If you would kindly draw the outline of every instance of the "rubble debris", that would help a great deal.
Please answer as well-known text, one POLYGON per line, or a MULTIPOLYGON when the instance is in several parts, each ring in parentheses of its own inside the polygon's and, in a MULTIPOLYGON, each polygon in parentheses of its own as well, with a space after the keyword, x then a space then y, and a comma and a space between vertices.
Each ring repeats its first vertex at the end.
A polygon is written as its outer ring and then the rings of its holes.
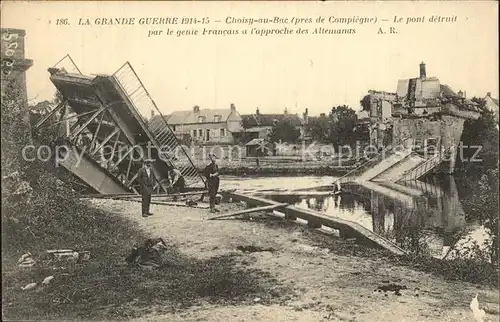
POLYGON ((186 201, 186 205, 189 206, 195 206, 199 203, 193 200, 189 199, 187 200, 186 201))
POLYGON ((54 277, 55 276, 49 276, 45 278, 42 282, 42 284, 47 285, 49 284, 54 277))
POLYGON ((167 248, 165 241, 161 238, 157 238, 153 239, 147 239, 141 247, 136 246, 132 249, 130 253, 124 260, 130 265, 136 265, 145 268, 156 268, 160 267, 162 263, 161 256, 161 252, 167 248))
POLYGON ((59 250, 47 250, 44 258, 48 260, 59 261, 63 261, 75 263, 81 263, 90 259, 90 252, 86 251, 76 251, 69 249, 61 249, 59 250))
POLYGON ((471 300, 470 304, 470 308, 472 311, 474 317, 477 322, 483 322, 486 315, 486 313, 484 309, 480 309, 479 307, 478 294, 476 294, 474 298, 471 300))
POLYGON ((58 261, 64 261, 75 262, 75 263, 78 261, 79 253, 72 250, 47 250, 46 252, 49 254, 51 259, 58 261))
POLYGON ((408 288, 404 285, 392 284, 386 284, 388 285, 383 285, 376 287, 378 288, 374 290, 374 293, 386 293, 383 295, 387 296, 387 292, 394 292, 394 295, 400 296, 402 295, 400 291, 403 290, 407 289, 408 288))
POLYGON ((35 288, 37 285, 37 283, 31 283, 29 284, 28 284, 20 289, 24 290, 29 290, 35 288))
POLYGON ((28 252, 28 253, 22 255, 18 261, 18 265, 21 267, 31 267, 35 265, 36 265, 36 263, 34 259, 32 258, 32 254, 28 252))

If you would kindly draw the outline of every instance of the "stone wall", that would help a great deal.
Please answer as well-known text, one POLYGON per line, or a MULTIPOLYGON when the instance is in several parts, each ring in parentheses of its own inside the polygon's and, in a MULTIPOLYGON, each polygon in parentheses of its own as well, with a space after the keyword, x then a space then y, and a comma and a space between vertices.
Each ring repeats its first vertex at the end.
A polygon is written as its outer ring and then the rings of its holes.
POLYGON ((13 172, 22 170, 21 153, 22 146, 32 143, 31 134, 30 119, 28 110, 25 71, 32 65, 32 61, 24 58, 24 38, 25 34, 24 30, 1 28, 1 58, 2 62, 1 85, 1 119, 2 125, 1 129, 2 145, 2 174, 7 175, 13 172))
POLYGON ((426 118, 408 119, 394 119, 393 124, 393 140, 397 141, 399 138, 410 137, 423 143, 428 139, 439 139, 438 148, 446 149, 452 147, 456 147, 459 145, 465 119, 446 115, 441 117, 441 119, 431 120, 426 118))
MULTIPOLYGON (((436 148, 440 151, 451 149, 453 153, 459 147, 465 119, 452 116, 443 115, 440 119, 433 120, 425 118, 407 119, 394 119, 393 126, 393 140, 396 140, 409 137, 414 139, 416 143, 420 142, 424 147, 428 139, 437 139, 437 144, 436 148)), ((454 169, 456 158, 453 157, 449 159, 449 173, 452 173, 454 169)))

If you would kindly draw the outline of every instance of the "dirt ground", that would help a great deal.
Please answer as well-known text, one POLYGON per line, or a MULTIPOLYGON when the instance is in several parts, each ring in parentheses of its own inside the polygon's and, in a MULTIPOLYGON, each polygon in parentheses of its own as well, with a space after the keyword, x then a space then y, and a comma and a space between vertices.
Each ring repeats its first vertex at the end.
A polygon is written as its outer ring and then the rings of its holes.
MULTIPOLYGON (((237 257, 238 266, 249 269, 256 269, 270 274, 277 282, 266 285, 268 293, 275 295, 271 301, 265 298, 255 298, 233 305, 202 303, 168 314, 149 313, 136 321, 154 320, 183 321, 404 321, 475 321, 468 303, 478 293, 480 306, 487 311, 486 320, 496 321, 499 317, 499 295, 497 289, 461 282, 451 281, 432 275, 389 263, 375 256, 358 256, 335 251, 335 243, 325 243, 325 238, 321 232, 312 231, 298 224, 287 225, 281 220, 259 220, 262 214, 244 219, 206 220, 212 215, 205 209, 156 205, 151 206, 154 216, 146 218, 140 216, 140 203, 127 201, 94 199, 92 203, 95 207, 125 216, 139 229, 152 237, 162 237, 186 256, 202 260, 230 255, 237 257), (403 288, 398 292, 383 289, 403 288)), ((241 207, 236 204, 223 204, 221 214, 241 207)), ((353 248, 365 246, 352 245, 353 248)))

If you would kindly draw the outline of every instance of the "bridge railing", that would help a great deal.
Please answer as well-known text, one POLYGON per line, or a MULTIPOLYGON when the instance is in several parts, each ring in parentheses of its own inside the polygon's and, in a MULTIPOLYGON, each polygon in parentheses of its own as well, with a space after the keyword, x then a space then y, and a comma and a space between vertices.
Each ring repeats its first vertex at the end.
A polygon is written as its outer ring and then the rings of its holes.
POLYGON ((422 177, 426 174, 433 170, 443 162, 446 157, 450 155, 451 151, 451 147, 443 151, 435 153, 434 155, 427 160, 410 171, 406 174, 399 180, 400 182, 409 181, 413 181, 418 179, 422 177))
POLYGON ((380 152, 354 169, 348 172, 336 180, 334 183, 346 183, 354 181, 354 179, 360 175, 365 171, 372 167, 382 160, 389 156, 394 154, 394 151, 396 147, 407 144, 410 140, 414 140, 410 137, 406 137, 399 140, 394 144, 394 143, 386 147, 380 152))
POLYGON ((75 63, 72 58, 69 54, 67 54, 53 66, 54 68, 63 69, 68 73, 75 74, 82 74, 80 70, 75 63))
POLYGON ((194 187, 204 187, 205 183, 204 179, 186 151, 179 141, 163 115, 129 62, 127 62, 117 71, 112 75, 120 86, 140 116, 143 122, 156 141, 155 144, 158 150, 159 158, 169 165, 171 165, 180 170, 184 177, 187 186, 194 187), (148 121, 141 112, 145 113, 147 111, 154 111, 157 116, 148 121))

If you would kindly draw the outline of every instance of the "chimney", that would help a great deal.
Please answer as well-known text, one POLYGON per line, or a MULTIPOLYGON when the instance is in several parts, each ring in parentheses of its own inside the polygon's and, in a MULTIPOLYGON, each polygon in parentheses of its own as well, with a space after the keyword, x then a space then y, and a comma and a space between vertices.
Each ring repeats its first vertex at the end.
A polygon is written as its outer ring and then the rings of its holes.
POLYGON ((304 114, 303 112, 304 123, 307 124, 308 124, 308 108, 306 108, 304 114))
POLYGON ((151 112, 151 120, 154 116, 154 109, 152 109, 151 112))
POLYGON ((463 98, 464 96, 464 94, 461 90, 457 93, 459 97, 463 98))
POLYGON ((236 108, 234 104, 232 102, 230 105, 230 110, 234 112, 235 110, 236 112, 236 108))
POLYGON ((324 113, 320 113, 320 117, 326 117, 326 114, 324 113))
POLYGON ((489 97, 491 97, 491 92, 488 92, 487 95, 489 97))
POLYGON ((193 108, 194 113, 199 113, 200 109, 198 105, 195 105, 193 108))
POLYGON ((285 106, 284 113, 284 115, 287 115, 288 114, 288 110, 285 106))
POLYGON ((256 110, 256 115, 259 116, 260 114, 259 107, 257 107, 256 110))
POLYGON ((420 67, 420 79, 425 79, 426 77, 426 66, 424 62, 421 62, 420 67))

